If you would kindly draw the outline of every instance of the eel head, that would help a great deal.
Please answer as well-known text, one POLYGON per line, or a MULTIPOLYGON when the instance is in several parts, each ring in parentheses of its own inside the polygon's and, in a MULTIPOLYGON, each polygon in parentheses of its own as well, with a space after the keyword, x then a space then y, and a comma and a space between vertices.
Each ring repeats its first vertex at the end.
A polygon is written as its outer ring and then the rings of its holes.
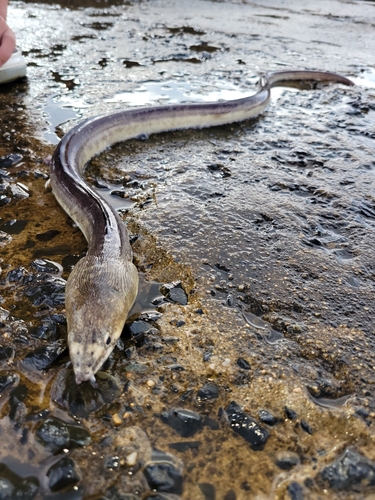
POLYGON ((70 355, 77 384, 89 380, 95 383, 95 374, 102 366, 113 350, 122 332, 128 314, 136 298, 138 287, 138 273, 132 262, 116 259, 110 259, 104 260, 97 257, 88 255, 80 260, 74 268, 68 280, 66 288, 66 310, 68 330, 68 342, 70 355))

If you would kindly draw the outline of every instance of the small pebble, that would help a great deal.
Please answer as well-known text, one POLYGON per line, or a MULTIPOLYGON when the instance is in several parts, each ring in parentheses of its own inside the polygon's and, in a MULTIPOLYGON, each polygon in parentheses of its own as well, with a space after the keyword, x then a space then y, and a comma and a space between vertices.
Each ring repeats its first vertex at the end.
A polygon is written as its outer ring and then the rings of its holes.
POLYGON ((120 416, 116 413, 112 415, 112 422, 114 426, 118 426, 122 425, 123 422, 120 416))
POLYGON ((132 467, 136 465, 137 461, 138 455, 136 451, 135 451, 131 453, 126 457, 126 464, 130 467, 132 467))

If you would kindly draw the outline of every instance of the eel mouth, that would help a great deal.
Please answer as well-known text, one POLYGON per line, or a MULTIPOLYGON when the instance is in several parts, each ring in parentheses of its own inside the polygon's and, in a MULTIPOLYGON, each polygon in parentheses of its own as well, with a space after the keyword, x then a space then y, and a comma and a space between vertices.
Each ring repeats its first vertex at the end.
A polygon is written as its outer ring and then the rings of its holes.
POLYGON ((95 375, 93 371, 75 371, 75 380, 77 385, 79 385, 83 382, 89 381, 93 384, 92 385, 96 386, 96 380, 95 375))

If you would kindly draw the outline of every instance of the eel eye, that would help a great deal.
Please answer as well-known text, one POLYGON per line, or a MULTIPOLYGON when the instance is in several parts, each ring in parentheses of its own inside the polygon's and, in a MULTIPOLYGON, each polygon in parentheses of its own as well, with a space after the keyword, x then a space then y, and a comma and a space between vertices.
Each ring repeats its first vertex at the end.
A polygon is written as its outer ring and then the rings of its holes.
POLYGON ((109 335, 106 340, 106 345, 109 345, 111 342, 111 338, 109 335))

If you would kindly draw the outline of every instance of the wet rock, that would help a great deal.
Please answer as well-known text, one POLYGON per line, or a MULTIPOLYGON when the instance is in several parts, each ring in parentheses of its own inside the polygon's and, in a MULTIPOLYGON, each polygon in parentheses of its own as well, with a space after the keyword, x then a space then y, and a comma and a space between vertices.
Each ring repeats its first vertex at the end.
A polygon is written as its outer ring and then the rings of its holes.
POLYGON ((79 482, 81 478, 79 472, 75 463, 70 457, 63 457, 57 462, 48 469, 47 474, 49 479, 48 483, 49 487, 52 491, 58 491, 67 487, 75 484, 79 482))
POLYGON ((250 370, 250 365, 248 361, 241 357, 237 359, 237 364, 241 369, 246 370, 250 370))
POLYGON ((0 463, 0 500, 11 500, 15 499, 20 500, 32 500, 37 494, 39 487, 39 482, 36 477, 30 476, 25 478, 21 477, 8 468, 6 464, 0 463))
POLYGON ((28 275, 28 273, 24 267, 20 266, 12 270, 7 273, 6 279, 9 283, 20 282, 28 275))
POLYGON ((236 402, 231 402, 225 410, 231 429, 245 439, 250 444, 253 449, 262 449, 266 442, 269 436, 269 432, 263 428, 250 416, 244 412, 236 402))
POLYGON ((38 272, 54 274, 60 274, 63 270, 59 263, 58 264, 54 262, 47 259, 37 259, 32 262, 31 261, 31 266, 38 272))
POLYGON ((20 234, 25 228, 28 222, 28 220, 20 220, 12 219, 12 220, 4 222, 5 223, 1 224, 1 229, 7 233, 12 235, 16 234, 20 234))
POLYGON ((14 355, 14 349, 11 347, 6 347, 0 346, 0 361, 5 360, 11 359, 14 355))
POLYGON ((25 287, 24 294, 36 308, 41 306, 53 308, 64 305, 65 299, 65 286, 66 282, 62 278, 48 274, 38 273, 38 274, 31 276, 31 278, 25 287))
POLYGON ((324 468, 321 473, 321 478, 325 481, 327 481, 330 487, 336 490, 352 490, 357 491, 367 487, 375 485, 375 462, 370 461, 368 458, 349 448, 337 459, 330 465, 324 468))
POLYGON ((174 462, 173 457, 165 453, 155 450, 152 455, 152 463, 149 463, 144 469, 144 474, 148 483, 150 488, 158 492, 171 493, 177 494, 178 495, 183 493, 183 479, 181 470, 174 462))
MULTIPOLYGON (((3 247, 8 244, 12 241, 12 236, 7 233, 3 231, 0 231, 0 247, 3 247)), ((0 196, 0 206, 2 205, 1 200, 2 202, 1 194, 0 196)))
POLYGON ((181 282, 173 282, 171 283, 162 285, 160 288, 161 293, 169 300, 173 302, 178 303, 182 305, 186 305, 188 301, 186 292, 183 290, 181 282))
POLYGON ((31 337, 32 337, 51 342, 58 340, 59 336, 57 324, 51 317, 46 317, 43 321, 39 326, 31 328, 29 333, 31 337))
POLYGON ((5 390, 13 385, 17 382, 19 381, 19 377, 17 374, 11 373, 4 373, 4 372, 0 374, 0 394, 4 392, 5 390))
POLYGON ((116 378, 104 372, 98 372, 96 375, 96 381, 95 386, 89 382, 85 382, 79 385, 75 383, 74 374, 72 370, 61 370, 54 383, 52 389, 52 398, 60 405, 69 410, 70 414, 82 418, 86 418, 92 413, 98 410, 105 404, 115 401, 122 392, 122 388, 116 378))
POLYGON ((26 187, 19 183, 11 183, 8 188, 8 195, 14 199, 15 200, 19 200, 26 199, 30 196, 26 187))
POLYGON ((277 456, 275 463, 280 469, 285 470, 289 470, 291 469, 299 463, 299 458, 297 454, 290 452, 280 452, 277 456))
POLYGON ((54 322, 61 325, 66 325, 67 322, 66 319, 65 315, 55 313, 45 319, 50 319, 54 322))
POLYGON ((13 153, 0 157, 0 168, 9 168, 15 165, 21 161, 23 157, 21 154, 13 153))
POLYGON ((305 420, 301 420, 300 425, 303 430, 309 434, 313 434, 313 430, 311 426, 305 420))
POLYGON ((178 434, 183 437, 189 437, 193 436, 196 432, 202 428, 203 424, 202 417, 197 413, 187 409, 183 409, 174 409, 168 412, 163 412, 160 417, 163 422, 175 429, 178 434))
POLYGON ((276 425, 279 421, 280 420, 276 417, 270 412, 266 410, 260 410, 258 413, 258 414, 260 421, 269 425, 272 426, 276 425))
POLYGON ((303 490, 300 484, 296 482, 293 482, 289 484, 287 489, 291 500, 304 500, 304 497, 303 490))
POLYGON ((137 320, 128 325, 127 327, 131 335, 135 340, 139 340, 145 336, 145 335, 154 330, 154 328, 148 322, 141 320, 137 320))
POLYGON ((28 354, 22 361, 23 366, 30 370, 45 370, 51 366, 60 356, 66 349, 66 346, 61 342, 55 342, 54 344, 48 345, 43 346, 28 354))
MULTIPOLYGON (((0 206, 4 206, 8 204, 12 201, 10 197, 6 196, 5 194, 1 194, 0 197, 0 206)), ((3 240, 4 242, 4 237, 3 240)))
POLYGON ((204 497, 204 500, 216 500, 216 491, 214 485, 213 485, 209 483, 200 483, 198 485, 204 497))
POLYGON ((61 231, 57 230, 50 230, 43 233, 40 233, 36 235, 36 239, 39 241, 46 242, 51 240, 61 233, 61 231))
POLYGON ((203 358, 202 356, 203 362, 208 362, 211 358, 213 354, 212 351, 205 351, 203 354, 203 358))
POLYGON ((298 419, 297 418, 297 413, 293 410, 285 406, 284 408, 285 414, 287 419, 292 420, 298 419))
POLYGON ((105 467, 109 469, 115 469, 119 467, 120 465, 120 460, 118 456, 110 456, 105 459, 105 467))
POLYGON ((199 401, 204 401, 213 399, 217 399, 219 395, 219 390, 216 384, 212 383, 207 383, 199 389, 197 395, 199 401))
POLYGON ((37 439, 45 448, 53 453, 55 453, 65 448, 70 449, 76 447, 88 445, 91 441, 91 437, 88 431, 84 427, 74 424, 65 422, 57 417, 49 417, 38 426, 35 434, 37 439))

